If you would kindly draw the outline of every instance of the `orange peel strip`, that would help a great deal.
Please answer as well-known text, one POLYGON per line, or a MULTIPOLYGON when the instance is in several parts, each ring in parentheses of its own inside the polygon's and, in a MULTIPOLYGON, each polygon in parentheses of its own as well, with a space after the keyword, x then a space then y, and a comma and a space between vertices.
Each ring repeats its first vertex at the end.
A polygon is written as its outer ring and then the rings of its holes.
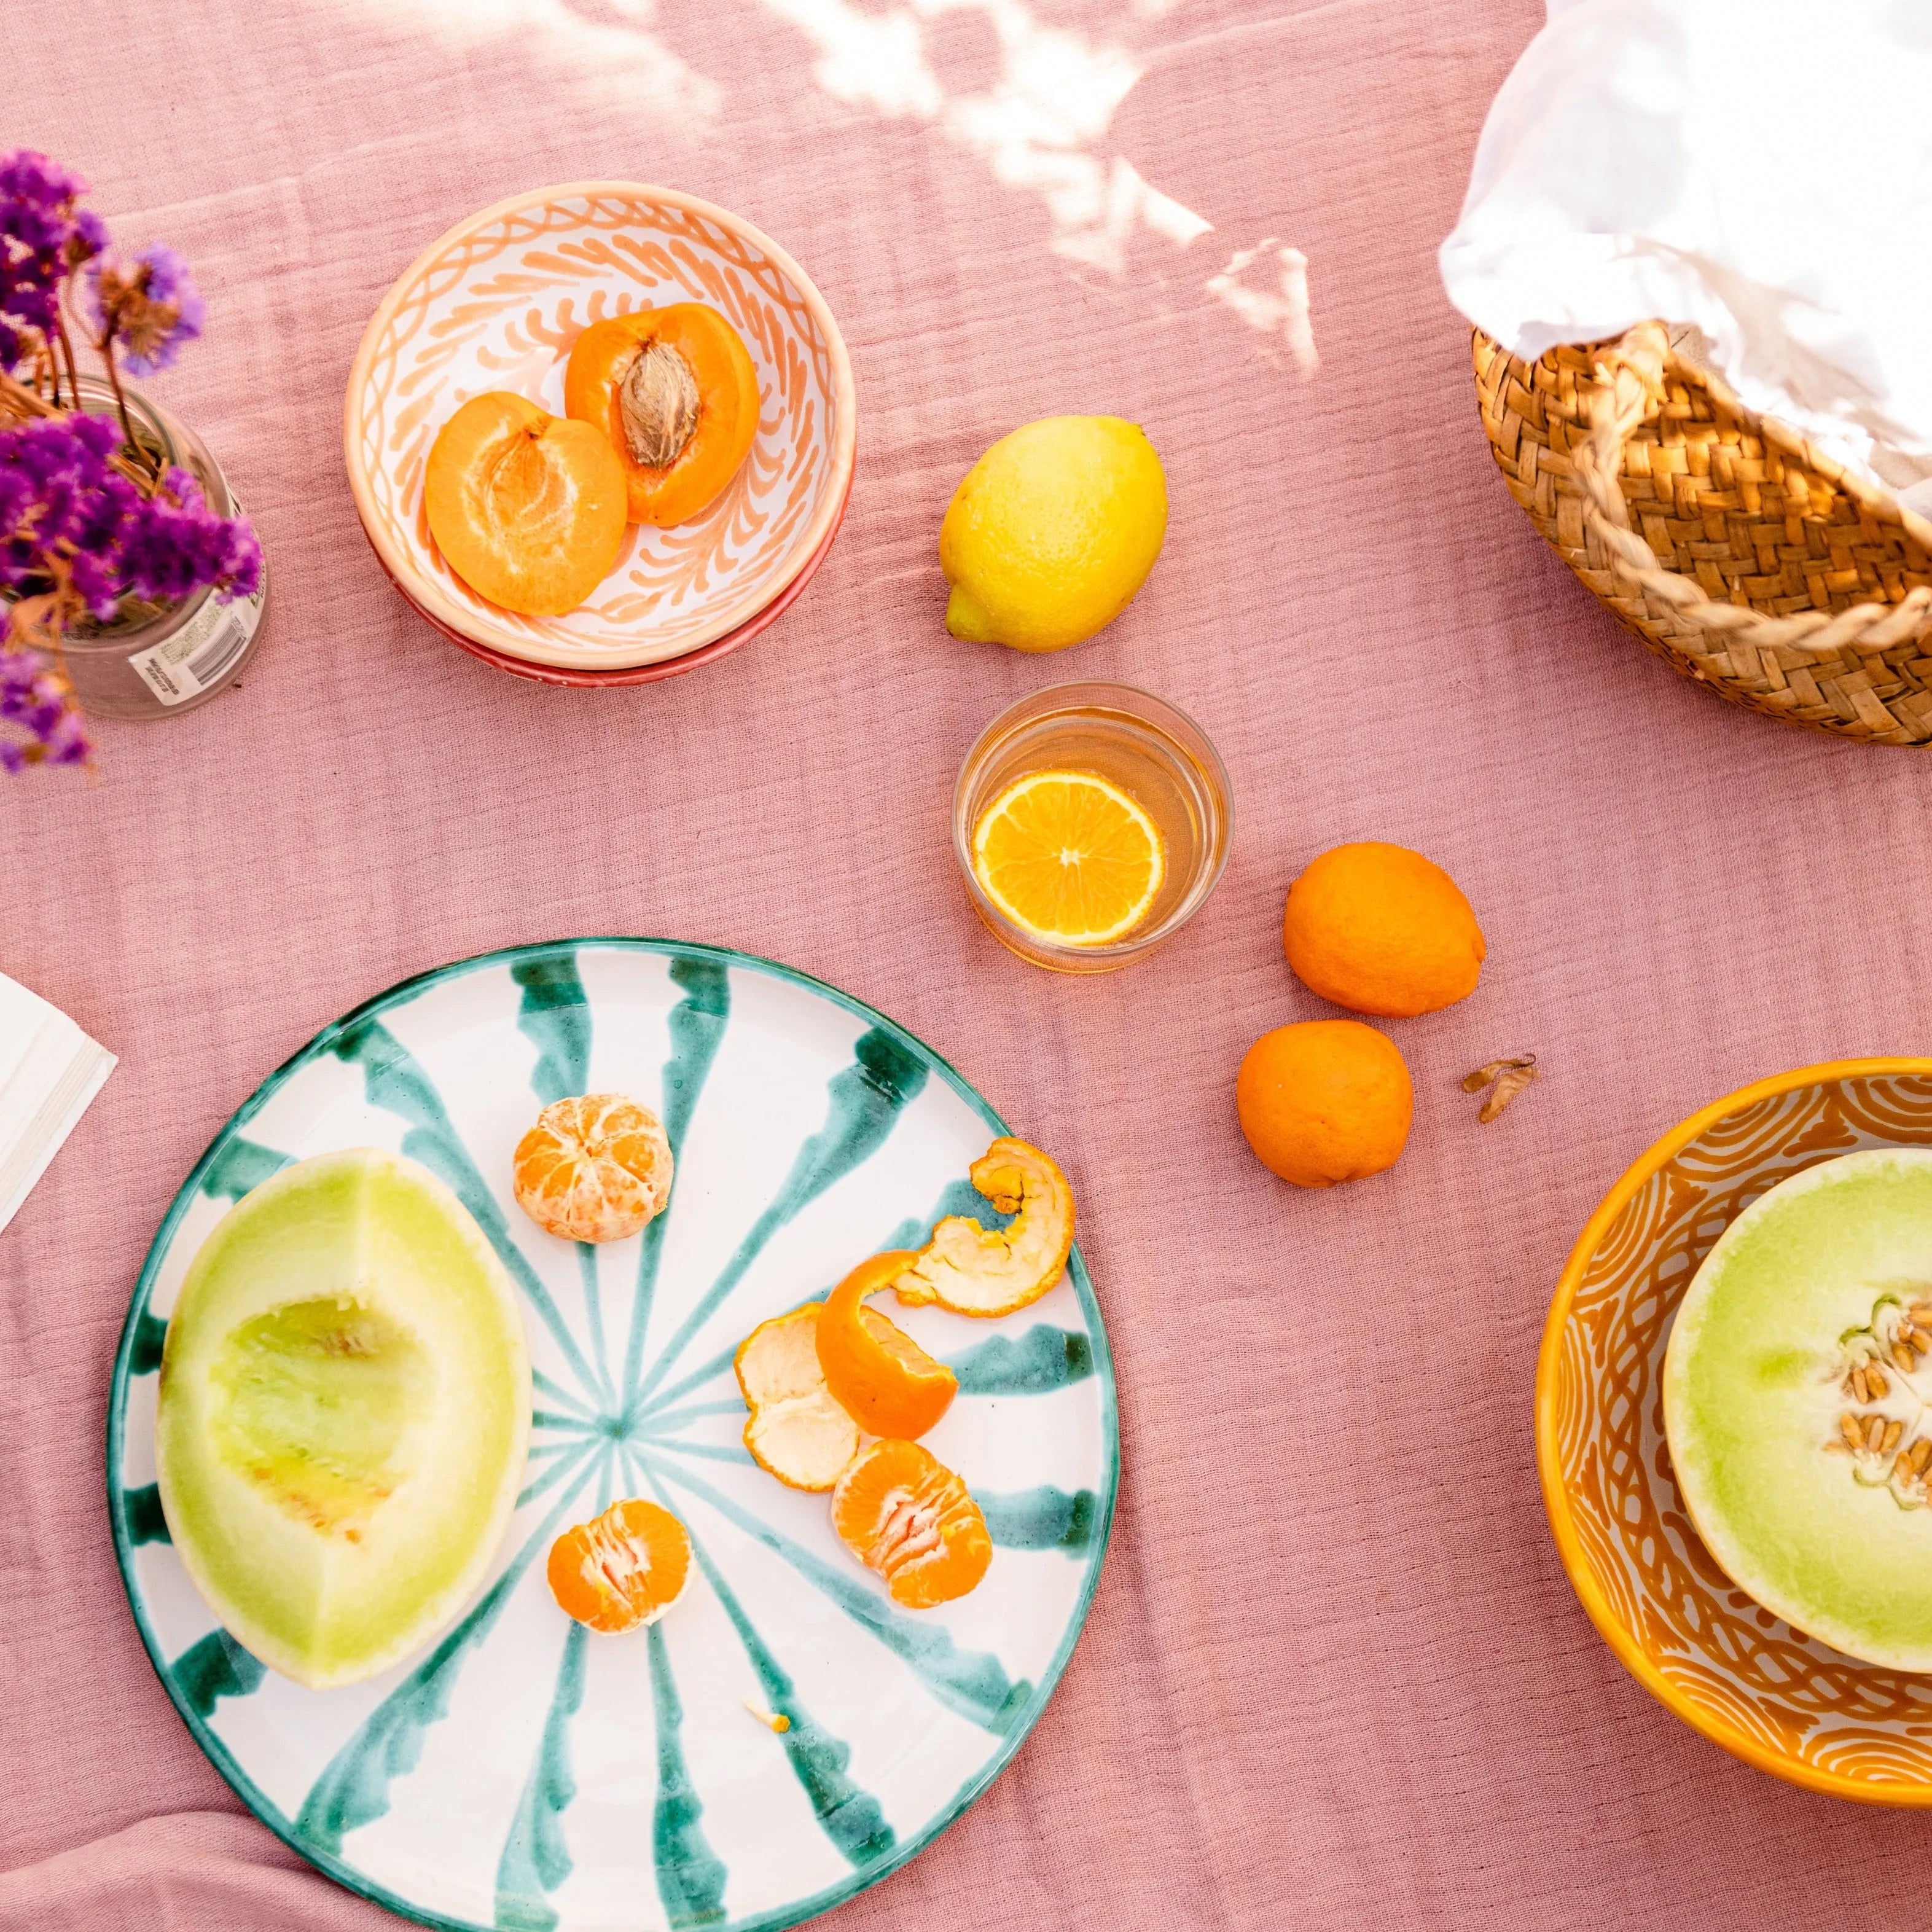
POLYGON ((899 1300, 908 1306, 935 1303, 954 1313, 985 1318, 1004 1316, 1036 1300, 1058 1282, 1071 1252, 1075 1223, 1074 1196, 1065 1176, 1049 1156, 1028 1142, 1009 1136, 997 1139, 969 1170, 972 1183, 1000 1211, 1018 1216, 1005 1229, 986 1230, 976 1218, 954 1216, 940 1221, 911 1264, 891 1283, 899 1300))
POLYGON ((866 1434, 912 1440, 930 1430, 944 1415, 958 1391, 957 1377, 882 1314, 865 1306, 866 1297, 889 1287, 916 1258, 910 1251, 892 1251, 872 1256, 848 1274, 828 1298, 818 1316, 815 1340, 818 1360, 829 1392, 866 1434))
POLYGON ((742 1435, 746 1446, 759 1466, 788 1486, 812 1492, 828 1492, 860 1446, 860 1430, 850 1414, 832 1397, 820 1364, 817 1339, 821 1304, 814 1302, 760 1324, 740 1346, 734 1362, 737 1380, 750 1414, 742 1435))

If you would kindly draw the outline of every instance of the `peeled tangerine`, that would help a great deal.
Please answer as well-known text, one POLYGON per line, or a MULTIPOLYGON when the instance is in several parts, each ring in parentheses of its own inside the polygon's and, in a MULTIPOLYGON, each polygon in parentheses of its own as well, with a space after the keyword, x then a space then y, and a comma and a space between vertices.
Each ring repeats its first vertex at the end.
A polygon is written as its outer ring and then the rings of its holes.
POLYGON ((932 1429, 946 1412, 958 1390, 957 1377, 881 1313, 866 1306, 866 1298, 890 1286, 917 1257, 905 1251, 890 1251, 872 1256, 843 1280, 821 1307, 816 1324, 816 1351, 825 1383, 837 1403, 870 1436, 914 1439, 932 1429))
POLYGON ((1684 1295, 1666 1353, 1663 1382, 1664 1422, 1678 1486, 1705 1546, 1736 1585, 1778 1617, 1849 1655, 1904 1672, 1932 1671, 1932 1514, 1926 1482, 1932 1451, 1932 1150, 1879 1148, 1823 1162, 1784 1180, 1744 1210, 1713 1246, 1684 1295))
POLYGON ((557 1604, 575 1620, 602 1634, 620 1634, 656 1622, 680 1598, 690 1580, 691 1544, 686 1528, 671 1512, 646 1499, 620 1499, 590 1522, 575 1526, 555 1540, 548 1562, 547 1577, 557 1604))
POLYGON ((1006 1315, 1041 1298, 1059 1280, 1072 1249, 1075 1205, 1070 1187, 1057 1165, 1040 1150, 1016 1137, 997 1138, 969 1171, 973 1185, 1001 1212, 1018 1215, 1010 1227, 989 1231, 970 1216, 948 1216, 935 1227, 926 1246, 891 1285, 901 1302, 909 1306, 936 1303, 954 1313, 988 1318, 1006 1315))
POLYGON ((513 1156, 513 1191, 518 1204, 542 1228, 560 1238, 595 1244, 625 1239, 646 1226, 667 1204, 674 1176, 674 1156, 661 1123, 654 1114, 622 1094, 592 1094, 564 1098, 548 1106, 518 1144, 513 1156))
POLYGON ((530 1411, 530 1372, 514 1293, 494 1252, 456 1197, 428 1170, 401 1156, 362 1148, 320 1156, 288 1167, 248 1193, 212 1232, 189 1268, 166 1331, 155 1432, 160 1493, 172 1541, 191 1577, 220 1620, 253 1654, 299 1683, 320 1689, 364 1679, 407 1658, 455 1615, 487 1570, 514 1507, 524 1462, 530 1411))
POLYGON ((760 400, 757 372, 742 339, 721 313, 704 304, 682 303, 596 322, 583 331, 573 347, 566 372, 566 409, 569 417, 597 428, 616 452, 624 474, 628 520, 662 527, 696 518, 724 491, 744 462, 758 429, 760 400))
POLYGON ((465 402, 444 426, 430 449, 425 478, 425 512, 431 534, 448 566, 478 595, 506 609, 526 615, 560 615, 580 605, 616 566, 626 524, 625 467, 605 436, 587 424, 552 416, 519 395, 491 392, 465 402))
POLYGON ((830 1491, 860 1445, 860 1430, 851 1415, 832 1395, 820 1365, 816 1340, 821 1304, 812 1303, 759 1325, 740 1347, 735 1358, 736 1374, 750 1416, 742 1434, 747 1448, 758 1464, 788 1486, 808 1491, 830 1491))
POLYGON ((844 1470, 832 1495, 832 1512, 834 1529, 857 1559, 884 1578, 892 1600, 906 1608, 925 1609, 963 1595, 976 1586, 990 1566, 993 1546, 982 1515, 962 1480, 916 1443, 887 1438, 870 1444, 844 1470))

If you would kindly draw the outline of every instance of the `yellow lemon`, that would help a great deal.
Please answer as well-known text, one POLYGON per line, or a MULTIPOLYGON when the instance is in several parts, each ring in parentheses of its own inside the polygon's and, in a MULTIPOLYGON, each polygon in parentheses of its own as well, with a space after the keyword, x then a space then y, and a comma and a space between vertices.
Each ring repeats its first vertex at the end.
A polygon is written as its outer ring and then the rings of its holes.
POLYGON ((1139 427, 1115 417, 1064 416, 1033 422, 993 444, 954 493, 940 532, 940 562, 952 589, 946 623, 952 636, 971 642, 997 642, 1030 653, 1057 651, 1089 638, 1120 614, 1143 584, 1162 548, 1168 509, 1164 472, 1152 445, 1139 427))

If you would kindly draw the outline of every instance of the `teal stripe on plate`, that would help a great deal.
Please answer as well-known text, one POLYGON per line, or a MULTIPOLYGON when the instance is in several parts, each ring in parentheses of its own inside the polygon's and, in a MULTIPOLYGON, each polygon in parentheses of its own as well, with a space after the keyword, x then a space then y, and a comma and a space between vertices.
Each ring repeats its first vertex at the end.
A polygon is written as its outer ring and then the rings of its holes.
POLYGON ((999 1659, 989 1652, 962 1651, 942 1625, 919 1622, 897 1610, 880 1591, 832 1566, 747 1510, 686 1468, 664 1461, 655 1447, 644 1453, 645 1467, 707 1504, 729 1522, 777 1555, 829 1600, 907 1664, 944 1704, 991 1732, 1001 1734, 1031 1694, 1029 1683, 1010 1680, 999 1659))
POLYGON ((1097 1499, 1094 1492, 1085 1488, 1070 1494, 1049 1485, 1008 1494, 975 1494, 993 1542, 998 1546, 1028 1550, 1059 1550, 1074 1556, 1084 1553, 1091 1544, 1097 1517, 1097 1499))
POLYGON ((725 1918, 722 1901, 727 1872, 703 1834, 700 1822, 704 1807, 691 1778, 682 1743, 682 1707, 677 1693, 661 1624, 654 1622, 648 1628, 650 1677, 656 1732, 657 1792, 653 1815, 652 1843, 657 1889, 673 1929, 717 1924, 725 1918))
POLYGON ((960 1394, 979 1396, 1036 1394, 1053 1392, 1087 1378, 1094 1372, 1091 1345, 1085 1334, 1041 1323, 1029 1329, 1016 1340, 998 1334, 947 1360, 958 1380, 960 1394))
MULTIPOLYGON (((681 958, 672 962, 669 976, 686 994, 672 1010, 667 1021, 672 1049, 661 1074, 662 1121, 675 1162, 682 1154, 686 1135, 728 1023, 730 996, 728 970, 712 962, 681 958)), ((638 1385, 644 1348, 668 1223, 677 1204, 675 1172, 671 1201, 644 1231, 621 1382, 628 1410, 636 1406, 632 1394, 638 1385)))
POLYGON ((634 1407, 648 1397, 691 1340, 732 1292, 772 1238, 820 1194, 868 1159, 886 1140, 905 1106, 922 1090, 928 1076, 925 1064, 884 1030, 874 1028, 856 1042, 854 1063, 828 1082, 828 1112, 825 1124, 802 1144, 788 1179, 719 1274, 672 1336, 638 1388, 634 1407))
POLYGON ((169 1665, 169 1676, 188 1707, 204 1720, 211 1718, 220 1699, 248 1695, 258 1688, 266 1676, 266 1666, 224 1630, 217 1629, 182 1653, 169 1665))
POLYGON ((550 1932, 560 1919, 546 1894, 556 1890, 574 1868, 563 1832, 563 1814, 578 1794, 570 1754, 569 1730, 584 1696, 588 1632, 585 1626, 572 1621, 566 1638, 556 1685, 534 1762, 526 1780, 500 1857, 496 1882, 496 1926, 511 1932, 550 1932))

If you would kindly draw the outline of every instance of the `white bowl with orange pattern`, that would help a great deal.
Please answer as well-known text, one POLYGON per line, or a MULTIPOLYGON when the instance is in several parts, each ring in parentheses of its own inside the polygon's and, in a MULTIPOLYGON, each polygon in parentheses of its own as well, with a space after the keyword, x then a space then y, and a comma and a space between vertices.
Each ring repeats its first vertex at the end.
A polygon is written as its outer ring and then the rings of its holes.
POLYGON ((396 280, 370 319, 352 366, 345 405, 345 458, 353 497, 369 539, 392 578, 433 621, 479 644, 530 663, 597 673, 660 663, 697 651, 742 626, 786 590, 837 526, 851 482, 855 449, 855 398, 849 358, 832 314, 799 265, 759 230, 721 208, 674 190, 626 182, 592 182, 538 190, 487 208, 441 236, 396 280), (742 335, 759 373, 761 405, 758 429, 747 460, 720 499, 698 519, 671 529, 630 526, 616 566, 584 604, 562 616, 525 617, 478 598, 446 565, 428 530, 423 501, 425 460, 438 431, 463 401, 489 390, 510 390, 562 415, 565 363, 582 328, 601 318, 688 300, 719 309, 742 335))

